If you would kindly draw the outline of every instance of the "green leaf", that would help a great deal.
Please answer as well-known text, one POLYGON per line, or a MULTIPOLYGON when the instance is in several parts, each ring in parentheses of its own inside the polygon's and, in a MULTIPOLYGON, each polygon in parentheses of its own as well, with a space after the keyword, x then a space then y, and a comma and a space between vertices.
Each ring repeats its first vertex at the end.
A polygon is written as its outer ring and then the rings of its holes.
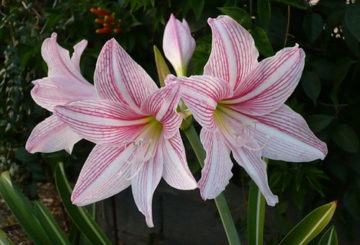
POLYGON ((325 228, 332 218, 336 208, 338 202, 334 201, 319 207, 311 212, 296 225, 285 237, 280 243, 280 245, 306 244, 310 242, 314 238, 325 228))
POLYGON ((6 233, 2 230, 0 228, 0 245, 15 245, 12 241, 8 239, 6 233))
POLYGON ((167 75, 170 74, 170 71, 159 49, 154 44, 153 48, 155 60, 156 65, 157 69, 157 72, 159 80, 160 86, 163 87, 165 86, 164 81, 167 75))
POLYGON ((323 20, 321 16, 319 14, 310 12, 306 14, 304 18, 303 25, 304 31, 308 39, 312 42, 316 40, 319 36, 321 32, 323 29, 323 20))
POLYGON ((270 23, 271 15, 271 7, 270 0, 258 0, 257 3, 257 11, 259 19, 261 26, 265 29, 267 29, 270 23))
POLYGON ((194 0, 196 1, 191 1, 191 8, 193 11, 195 15, 197 21, 198 20, 199 20, 201 16, 203 9, 204 8, 205 0, 194 0))
POLYGON ((356 133, 349 125, 345 124, 340 124, 334 129, 332 134, 331 137, 335 144, 339 146, 340 148, 344 150, 352 153, 356 153, 358 151, 359 145, 359 139, 356 133))
POLYGON ((276 0, 277 2, 285 4, 285 5, 289 5, 296 8, 306 10, 306 5, 305 5, 303 0, 276 0))
POLYGON ((359 41, 360 39, 360 4, 350 4, 346 6, 346 9, 345 16, 344 20, 347 27, 353 36, 359 41))
POLYGON ((319 114, 314 114, 307 117, 307 121, 309 125, 313 132, 317 133, 324 129, 331 123, 334 118, 335 117, 327 115, 319 114))
POLYGON ((253 181, 250 181, 249 192, 249 196, 247 216, 248 239, 248 245, 262 245, 263 243, 264 220, 265 216, 265 199, 256 185, 253 181))
POLYGON ((111 243, 104 233, 94 220, 92 219, 91 214, 87 211, 85 207, 74 206, 71 202, 71 194, 72 190, 68 181, 65 174, 64 168, 61 162, 56 165, 55 171, 55 180, 58 192, 62 200, 62 202, 67 212, 71 218, 73 222, 82 233, 85 236, 95 245, 102 244, 106 244, 111 245, 111 243))
POLYGON ((241 8, 235 7, 220 7, 222 8, 218 8, 223 14, 228 15, 231 17, 246 29, 250 29, 252 24, 251 17, 248 13, 248 12, 241 8))
POLYGON ((347 57, 341 57, 343 58, 339 58, 335 66, 333 73, 333 88, 330 96, 335 105, 338 105, 338 96, 340 87, 342 83, 346 77, 351 66, 354 62, 355 61, 347 57))
POLYGON ((305 93, 314 103, 315 104, 318 97, 320 93, 321 89, 321 83, 319 78, 315 72, 307 71, 305 71, 301 79, 301 83, 305 93))
POLYGON ((274 52, 265 30, 259 27, 254 28, 256 29, 250 31, 251 34, 254 39, 256 47, 263 56, 268 57, 274 55, 274 52))
POLYGON ((334 226, 331 226, 324 234, 321 238, 318 244, 319 245, 338 245, 338 243, 337 234, 334 226))
POLYGON ((2 197, 11 211, 14 215, 24 231, 33 243, 41 245, 52 244, 47 235, 36 216, 34 215, 33 208, 29 201, 22 193, 18 188, 18 187, 13 184, 11 180, 8 172, 2 172, 0 179, 0 193, 2 197))
POLYGON ((41 203, 42 202, 35 201, 34 205, 35 209, 34 211, 40 222, 42 226, 49 236, 50 239, 54 245, 58 244, 61 245, 70 245, 70 243, 65 236, 56 222, 54 218, 48 208, 41 203))

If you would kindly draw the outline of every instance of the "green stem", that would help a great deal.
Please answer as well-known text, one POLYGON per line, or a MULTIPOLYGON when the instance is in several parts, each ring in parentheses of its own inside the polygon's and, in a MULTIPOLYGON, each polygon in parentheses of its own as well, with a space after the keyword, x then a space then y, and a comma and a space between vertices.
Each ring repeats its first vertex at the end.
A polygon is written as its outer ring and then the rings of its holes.
MULTIPOLYGON (((228 241, 230 245, 240 245, 240 239, 236 230, 236 228, 232 218, 231 213, 226 200, 222 193, 215 198, 215 203, 219 213, 223 226, 227 236, 228 241)), ((203 148, 198 135, 193 125, 190 125, 187 129, 183 130, 191 145, 193 149, 201 167, 203 167, 206 154, 203 148)))

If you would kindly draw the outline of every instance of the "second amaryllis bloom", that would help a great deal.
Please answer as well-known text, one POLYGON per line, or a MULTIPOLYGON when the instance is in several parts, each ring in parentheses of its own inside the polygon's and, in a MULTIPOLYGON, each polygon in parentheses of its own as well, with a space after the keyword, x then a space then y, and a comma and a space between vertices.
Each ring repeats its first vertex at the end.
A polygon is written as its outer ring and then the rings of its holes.
MULTIPOLYGON (((44 78, 33 81, 34 87, 31 91, 31 95, 33 99, 37 104, 51 112, 53 112, 55 106, 59 105, 63 105, 72 101, 83 99, 97 99, 94 86, 85 80, 80 71, 80 59, 83 52, 87 45, 87 41, 83 40, 74 46, 74 52, 71 58, 68 51, 57 44, 57 34, 53 33, 50 38, 45 39, 41 48, 41 53, 43 58, 47 64, 48 68, 48 76, 44 78)), ((72 151, 74 144, 81 140, 81 137, 77 134, 65 123, 59 120, 53 115, 51 115, 35 127, 31 133, 26 143, 26 150, 32 153, 39 152, 53 152, 65 149, 69 154, 72 151)))
POLYGON ((84 100, 55 107, 55 115, 62 121, 68 124, 73 130, 86 139, 97 144, 83 166, 72 195, 72 202, 77 205, 86 205, 106 198, 116 194, 131 185, 135 202, 139 210, 145 215, 148 227, 153 227, 152 212, 152 200, 153 194, 162 177, 170 185, 175 188, 184 190, 195 189, 197 184, 188 168, 184 149, 179 130, 182 118, 176 111, 180 94, 179 85, 175 84, 159 89, 150 77, 121 47, 113 38, 105 44, 98 58, 94 78, 95 88, 100 100, 84 100))
POLYGON ((278 197, 273 194, 269 188, 265 163, 261 156, 273 159, 294 162, 304 162, 324 158, 327 153, 326 144, 321 141, 312 133, 304 119, 300 115, 284 104, 299 82, 304 65, 305 54, 297 45, 291 48, 285 48, 281 50, 274 56, 258 62, 258 53, 251 35, 235 21, 226 15, 217 18, 208 20, 212 30, 212 48, 210 57, 205 67, 203 76, 179 77, 168 77, 165 83, 170 84, 176 83, 182 86, 182 98, 192 111, 195 118, 203 127, 200 136, 206 152, 205 166, 202 171, 202 176, 198 184, 204 199, 214 198, 223 191, 232 176, 231 170, 233 165, 230 156, 231 151, 236 161, 242 166, 257 185, 264 196, 268 204, 272 206, 278 202, 278 197))
POLYGON ((195 41, 191 34, 189 27, 185 19, 181 22, 175 18, 172 13, 168 22, 165 27, 163 39, 163 50, 166 57, 170 62, 175 70, 177 75, 181 75, 185 76, 188 64, 193 54, 195 47, 195 41))

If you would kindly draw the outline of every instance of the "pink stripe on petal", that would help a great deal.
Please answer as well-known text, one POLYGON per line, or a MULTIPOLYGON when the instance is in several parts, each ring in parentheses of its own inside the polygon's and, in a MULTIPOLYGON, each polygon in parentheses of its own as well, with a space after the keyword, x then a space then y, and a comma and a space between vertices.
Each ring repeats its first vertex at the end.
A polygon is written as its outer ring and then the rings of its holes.
POLYGON ((79 206, 82 206, 99 201, 114 195, 127 188, 130 184, 130 180, 128 179, 131 173, 131 164, 127 161, 132 158, 136 148, 132 144, 127 147, 109 147, 100 145, 96 145, 90 154, 81 171, 73 192, 71 199, 73 203, 79 206))
POLYGON ((234 95, 234 98, 226 102, 234 105, 230 106, 238 111, 251 115, 264 115, 279 108, 287 99, 292 93, 296 87, 300 79, 304 65, 305 57, 304 51, 296 46, 295 47, 282 49, 274 56, 261 61, 251 73, 240 85, 234 95))
POLYGON ((158 150, 154 157, 147 161, 143 163, 139 163, 133 170, 135 177, 131 180, 132 190, 135 202, 140 212, 144 213, 148 227, 153 227, 152 208, 152 201, 154 192, 160 181, 163 173, 163 158, 161 150, 158 150), (141 169, 136 169, 141 166, 141 169))
POLYGON ((254 136, 261 145, 265 145, 263 152, 263 156, 271 159, 295 162, 305 162, 312 161, 316 159, 324 159, 327 154, 327 147, 325 143, 321 141, 312 133, 307 124, 300 114, 297 113, 287 106, 283 105, 277 110, 264 116, 254 117, 258 122, 255 128, 254 136))
POLYGON ((116 41, 115 39, 111 39, 103 47, 97 61, 94 78, 95 86, 99 96, 104 99, 121 102, 129 105, 135 109, 140 108, 142 102, 151 94, 157 90, 157 86, 147 73, 143 69, 143 68, 134 61, 116 41))
POLYGON ((251 178, 257 185, 259 189, 264 196, 266 200, 268 205, 273 206, 278 202, 278 197, 272 193, 269 187, 266 169, 266 163, 261 159, 261 155, 259 151, 251 151, 244 148, 239 148, 237 149, 232 149, 233 155, 235 159, 245 170, 251 178))
POLYGON ((164 162, 163 177, 168 184, 173 187, 177 189, 186 190, 191 190, 196 188, 197 184, 189 169, 187 164, 185 151, 183 143, 179 131, 173 138, 169 139, 164 139, 163 143, 159 144, 159 148, 163 150, 164 162))
POLYGON ((172 84, 160 89, 152 94, 147 99, 143 101, 141 109, 143 113, 154 115, 158 121, 162 123, 165 138, 171 138, 174 134, 178 132, 182 121, 182 118, 176 111, 177 106, 179 101, 180 93, 180 86, 177 84, 172 84))
POLYGON ((73 102, 64 106, 59 106, 55 107, 55 115, 61 120, 69 125, 73 130, 86 139, 95 143, 117 146, 122 146, 128 142, 133 141, 141 132, 148 121, 147 117, 137 114, 128 107, 130 106, 119 103, 110 101, 83 100, 83 101, 73 102))
POLYGON ((59 151, 64 149, 70 154, 72 151, 74 144, 81 140, 81 137, 74 132, 64 123, 59 120, 54 116, 50 116, 43 121, 38 124, 32 131, 26 143, 25 149, 30 153, 41 152, 47 153, 59 151))
POLYGON ((204 168, 202 169, 200 181, 198 183, 200 190, 201 195, 204 200, 216 198, 225 188, 229 181, 232 176, 231 170, 233 166, 233 164, 230 158, 230 150, 225 144, 219 133, 214 133, 203 129, 202 128, 200 138, 206 152, 206 158, 204 164, 204 168))
POLYGON ((180 84, 181 92, 181 97, 185 102, 185 103, 190 109, 192 111, 195 118, 204 128, 209 129, 216 129, 217 127, 214 121, 213 114, 216 108, 219 101, 230 96, 231 91, 227 83, 219 79, 213 77, 207 76, 201 76, 181 77, 175 78, 168 75, 166 83, 172 84, 171 79, 175 82, 180 84))
POLYGON ((212 48, 209 60, 204 68, 204 75, 209 75, 217 77, 225 81, 229 82, 231 89, 233 90, 243 81, 246 76, 257 64, 257 59, 259 54, 255 46, 254 41, 249 32, 234 20, 227 16, 220 16, 215 19, 208 18, 208 22, 212 30, 212 48))

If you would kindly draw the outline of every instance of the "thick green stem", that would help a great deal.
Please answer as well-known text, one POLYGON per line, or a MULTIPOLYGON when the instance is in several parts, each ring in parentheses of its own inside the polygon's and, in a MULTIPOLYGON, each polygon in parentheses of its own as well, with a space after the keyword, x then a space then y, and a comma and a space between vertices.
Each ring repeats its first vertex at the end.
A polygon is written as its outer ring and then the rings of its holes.
MULTIPOLYGON (((231 213, 226 200, 222 193, 216 197, 215 201, 220 217, 230 245, 241 245, 240 240, 234 223, 232 218, 231 213)), ((183 130, 191 145, 193 149, 201 167, 203 167, 206 154, 203 148, 198 135, 193 125, 190 125, 187 129, 183 130)))

